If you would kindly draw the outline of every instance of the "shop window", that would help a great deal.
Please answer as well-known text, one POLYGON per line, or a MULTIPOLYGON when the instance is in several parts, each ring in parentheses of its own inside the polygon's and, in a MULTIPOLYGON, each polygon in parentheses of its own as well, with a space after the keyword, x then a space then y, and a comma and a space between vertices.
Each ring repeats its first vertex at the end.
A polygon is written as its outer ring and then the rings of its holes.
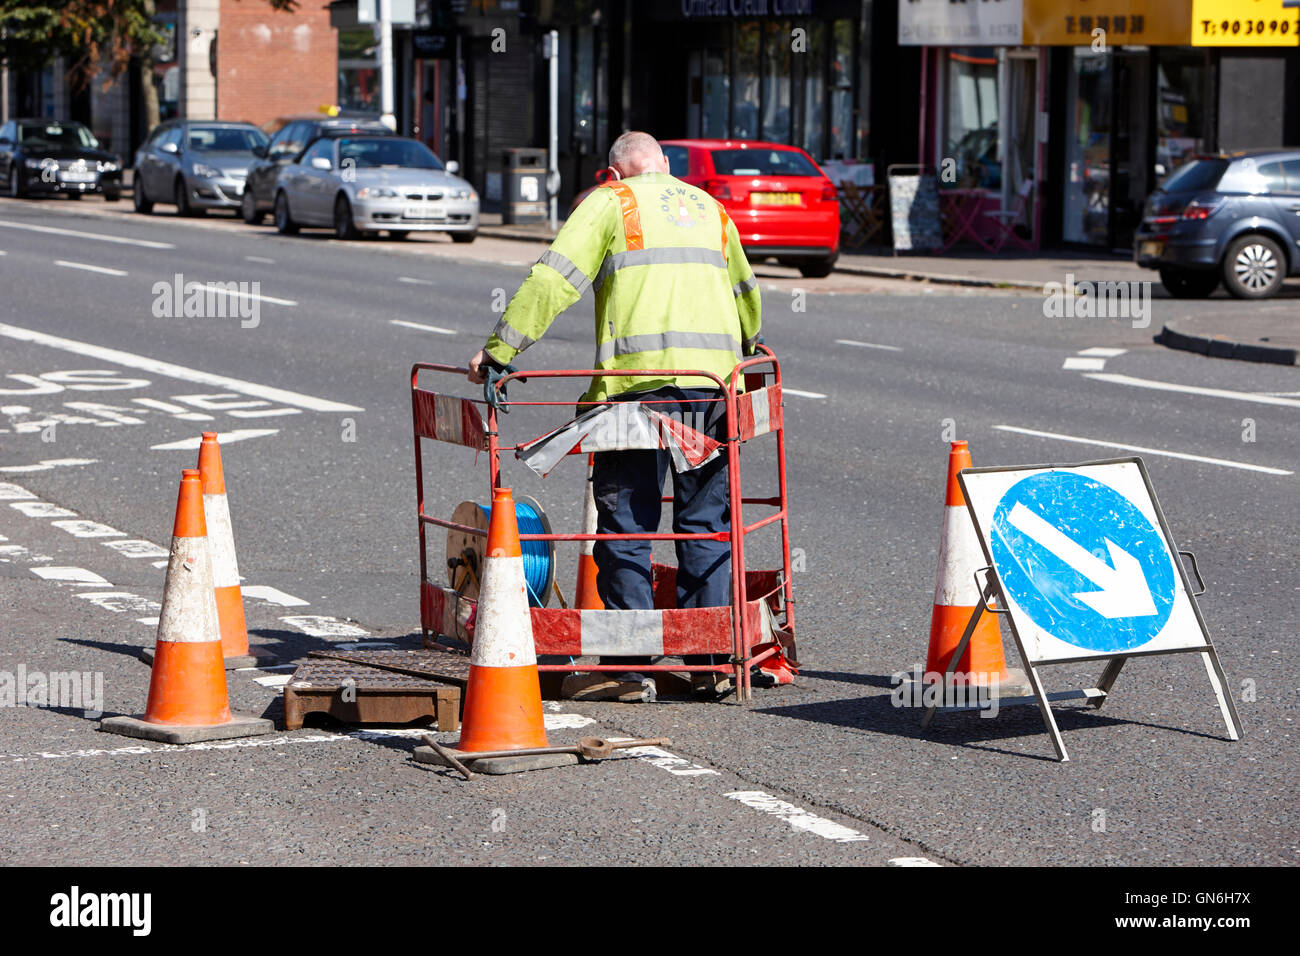
POLYGON ((825 45, 825 23, 815 21, 806 24, 808 43, 805 63, 802 144, 802 148, 818 160, 824 156, 824 142, 826 91, 821 72, 825 45))
POLYGON ((579 155, 587 155, 595 152, 595 72, 594 33, 592 27, 584 26, 577 29, 576 42, 576 56, 573 83, 573 138, 579 155))
POLYGON ((1205 91, 1207 83, 1207 68, 1202 54, 1188 51, 1159 49, 1157 66, 1158 100, 1157 120, 1158 132, 1155 173, 1158 178, 1170 174, 1193 156, 1204 151, 1205 119, 1205 91))
POLYGON ((1073 68, 1069 77, 1068 101, 1070 132, 1067 138, 1067 171, 1064 193, 1063 237, 1066 241, 1099 244, 1107 242, 1109 217, 1111 114, 1111 60, 1108 54, 1095 54, 1085 48, 1074 48, 1073 68))
POLYGON ((762 140, 788 143, 791 137, 790 70, 790 26, 788 22, 770 21, 765 24, 762 114, 762 140))
POLYGON ((738 138, 758 139, 759 69, 759 54, 761 35, 759 22, 752 21, 739 24, 736 31, 737 35, 732 107, 731 135, 738 138))
POLYGON ((338 105, 345 108, 377 112, 380 108, 379 95, 378 44, 373 30, 368 28, 340 29, 338 33, 338 105))
POLYGON ((725 138, 728 134, 728 106, 730 82, 725 52, 718 50, 709 50, 704 53, 700 135, 705 138, 725 138))
POLYGON ((830 83, 830 158, 839 159, 853 158, 853 114, 852 77, 854 65, 853 48, 853 21, 845 19, 833 21, 831 42, 833 49, 830 83))
POLYGON ((996 189, 1001 187, 1001 164, 999 160, 999 128, 998 69, 996 51, 991 48, 965 48, 947 50, 943 146, 940 164, 949 159, 955 160, 955 181, 941 176, 940 184, 952 187, 996 189))

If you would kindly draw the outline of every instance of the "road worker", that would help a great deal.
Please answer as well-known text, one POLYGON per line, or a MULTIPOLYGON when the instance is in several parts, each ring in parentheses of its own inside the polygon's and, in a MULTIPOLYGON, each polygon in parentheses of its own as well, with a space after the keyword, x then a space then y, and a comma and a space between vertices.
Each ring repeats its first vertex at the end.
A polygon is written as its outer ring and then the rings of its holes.
MULTIPOLYGON (((554 319, 592 287, 595 294, 595 369, 695 369, 711 372, 728 382, 735 365, 760 342, 761 295, 736 230, 720 204, 700 188, 672 177, 664 151, 650 134, 625 132, 611 145, 608 160, 614 176, 580 203, 513 297, 484 347, 469 362, 469 381, 484 383, 488 367, 502 368, 543 335, 554 319)), ((623 450, 596 453, 592 475, 598 533, 646 534, 658 531, 663 483, 671 458, 665 450, 623 450)), ((595 376, 581 401, 585 404, 636 399, 718 440, 726 439, 725 411, 715 382, 698 376, 595 376)), ((677 534, 726 531, 730 526, 726 448, 720 455, 692 470, 674 473, 674 530, 677 534)), ((598 541, 594 548, 598 592, 607 609, 652 609, 651 541, 598 541)), ((677 607, 686 608, 730 605, 730 545, 724 541, 677 541, 677 607)), ((573 699, 653 699, 653 683, 636 673, 570 675, 562 692, 573 699)), ((732 682, 716 672, 693 673, 693 691, 703 698, 730 692, 732 682)), ((724 663, 726 657, 685 657, 685 664, 724 663)), ((647 664, 650 658, 601 659, 601 663, 647 664)))

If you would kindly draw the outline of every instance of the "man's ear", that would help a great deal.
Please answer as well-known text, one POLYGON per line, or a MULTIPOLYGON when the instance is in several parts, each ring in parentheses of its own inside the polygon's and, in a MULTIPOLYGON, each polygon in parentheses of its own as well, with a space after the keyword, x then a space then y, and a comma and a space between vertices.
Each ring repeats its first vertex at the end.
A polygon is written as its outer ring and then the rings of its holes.
POLYGON ((611 175, 610 176, 611 179, 616 181, 622 178, 621 174, 616 167, 610 166, 608 168, 611 175))

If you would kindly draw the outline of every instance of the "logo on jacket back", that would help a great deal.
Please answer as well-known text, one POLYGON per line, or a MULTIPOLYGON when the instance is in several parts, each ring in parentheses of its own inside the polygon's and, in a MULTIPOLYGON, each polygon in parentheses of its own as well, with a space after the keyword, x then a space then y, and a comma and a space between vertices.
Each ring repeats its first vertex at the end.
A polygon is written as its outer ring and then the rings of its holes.
POLYGON ((703 215, 707 210, 707 206, 702 195, 694 190, 679 186, 672 186, 665 189, 659 197, 661 211, 667 222, 677 227, 690 228, 703 224, 704 220, 703 215))

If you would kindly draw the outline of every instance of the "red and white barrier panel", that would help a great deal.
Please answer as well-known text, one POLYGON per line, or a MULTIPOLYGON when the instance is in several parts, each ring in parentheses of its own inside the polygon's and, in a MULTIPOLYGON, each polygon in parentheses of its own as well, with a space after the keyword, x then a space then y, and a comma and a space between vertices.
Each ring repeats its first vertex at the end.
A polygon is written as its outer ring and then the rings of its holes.
POLYGON ((416 389, 413 394, 414 428, 420 437, 466 446, 478 450, 487 450, 486 427, 477 406, 469 400, 440 394, 428 390, 416 389))
POLYGON ((783 427, 781 386, 773 385, 745 393, 737 397, 738 433, 740 440, 744 441, 774 431, 779 430, 783 427))

